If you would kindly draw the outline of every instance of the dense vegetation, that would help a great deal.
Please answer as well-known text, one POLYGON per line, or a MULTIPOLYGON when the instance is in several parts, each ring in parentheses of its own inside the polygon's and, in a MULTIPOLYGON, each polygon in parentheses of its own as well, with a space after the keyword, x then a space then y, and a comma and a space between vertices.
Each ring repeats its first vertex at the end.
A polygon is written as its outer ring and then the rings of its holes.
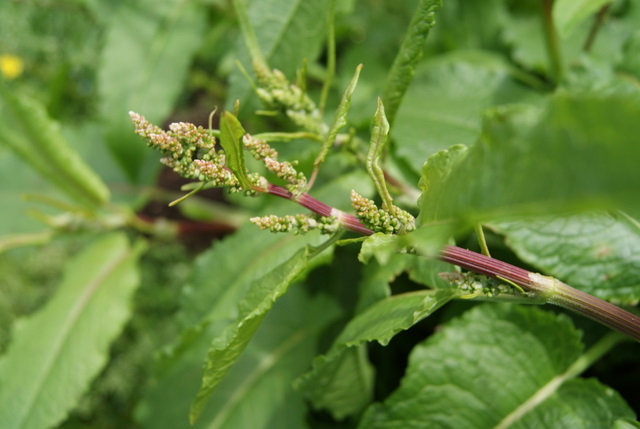
POLYGON ((637 428, 640 276, 640 145, 640 6, 631 0, 337 1, 273 0, 64 1, 0 3, 0 199, 0 428, 189 428, 281 428, 532 427, 637 428))

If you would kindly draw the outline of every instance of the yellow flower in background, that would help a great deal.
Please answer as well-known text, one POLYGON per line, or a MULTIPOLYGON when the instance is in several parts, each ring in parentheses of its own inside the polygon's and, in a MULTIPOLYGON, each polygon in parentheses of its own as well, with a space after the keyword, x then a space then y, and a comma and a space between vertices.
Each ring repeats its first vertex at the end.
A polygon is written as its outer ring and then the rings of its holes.
POLYGON ((24 68, 24 64, 21 58, 17 56, 9 54, 0 55, 0 73, 5 77, 10 80, 16 78, 22 74, 24 68))

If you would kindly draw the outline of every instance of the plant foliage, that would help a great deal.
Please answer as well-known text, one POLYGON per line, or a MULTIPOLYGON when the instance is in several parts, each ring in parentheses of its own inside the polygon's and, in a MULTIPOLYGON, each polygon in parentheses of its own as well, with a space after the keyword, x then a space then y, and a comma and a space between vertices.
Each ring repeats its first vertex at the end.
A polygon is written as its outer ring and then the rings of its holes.
POLYGON ((80 1, 64 3, 0 2, 0 199, 0 428, 7 428, 318 428, 617 428, 638 427, 640 259, 640 180, 636 165, 640 155, 640 6, 628 0, 441 1, 379 2, 370 0, 80 1))

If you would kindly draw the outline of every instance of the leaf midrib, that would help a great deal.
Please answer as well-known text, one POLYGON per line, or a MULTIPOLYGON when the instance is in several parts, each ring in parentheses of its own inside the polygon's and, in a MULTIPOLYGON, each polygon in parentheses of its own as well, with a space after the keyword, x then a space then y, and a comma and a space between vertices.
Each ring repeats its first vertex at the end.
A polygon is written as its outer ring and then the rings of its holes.
POLYGON ((16 421, 25 423, 29 416, 29 412, 42 394, 46 381, 50 379, 51 373, 57 362, 60 352, 68 342, 70 333, 75 326, 82 313, 87 307, 90 300, 104 282, 118 267, 129 255, 132 252, 127 248, 121 253, 114 255, 114 259, 110 262, 104 265, 102 270, 88 284, 83 293, 79 298, 69 314, 67 321, 63 326, 60 332, 59 339, 53 346, 51 351, 48 354, 49 358, 45 363, 45 370, 42 377, 35 383, 35 387, 31 396, 23 410, 23 416, 16 421))

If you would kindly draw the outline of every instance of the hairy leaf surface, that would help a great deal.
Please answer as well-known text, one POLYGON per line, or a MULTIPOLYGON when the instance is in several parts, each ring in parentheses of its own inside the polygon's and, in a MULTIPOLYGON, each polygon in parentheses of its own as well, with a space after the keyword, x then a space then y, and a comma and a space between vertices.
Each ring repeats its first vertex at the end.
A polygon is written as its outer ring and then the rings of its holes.
POLYGON ((553 426, 578 428, 597 427, 611 427, 618 418, 634 418, 633 412, 618 394, 594 380, 577 379, 567 376, 572 365, 583 357, 580 335, 567 318, 531 307, 492 304, 477 307, 449 323, 439 332, 414 348, 409 360, 409 366, 399 388, 383 403, 370 406, 359 425, 362 429, 427 427, 440 428, 535 427, 553 422, 553 426))
POLYGON ((407 329, 430 314, 455 296, 455 292, 451 290, 426 290, 417 292, 392 296, 377 302, 356 316, 349 322, 327 354, 320 356, 314 360, 312 370, 299 380, 299 386, 309 398, 316 408, 326 408, 338 419, 360 412, 370 401, 372 393, 372 372, 363 355, 363 350, 353 348, 369 341, 376 341, 385 346, 397 332, 407 329))
POLYGON ((65 268, 63 280, 55 296, 40 310, 27 319, 19 321, 13 332, 13 340, 6 355, 0 361, 0 425, 3 429, 22 428, 46 428, 55 426, 62 420, 89 386, 90 381, 96 376, 107 360, 110 344, 120 332, 130 313, 130 299, 139 282, 136 262, 144 246, 140 244, 131 249, 124 234, 112 234, 101 239, 70 261, 65 268))
POLYGON ((569 216, 543 217, 496 223, 493 227, 499 232, 506 235, 509 246, 514 249, 521 259, 547 273, 599 298, 630 304, 640 299, 640 228, 637 222, 625 216, 598 212, 569 216))

